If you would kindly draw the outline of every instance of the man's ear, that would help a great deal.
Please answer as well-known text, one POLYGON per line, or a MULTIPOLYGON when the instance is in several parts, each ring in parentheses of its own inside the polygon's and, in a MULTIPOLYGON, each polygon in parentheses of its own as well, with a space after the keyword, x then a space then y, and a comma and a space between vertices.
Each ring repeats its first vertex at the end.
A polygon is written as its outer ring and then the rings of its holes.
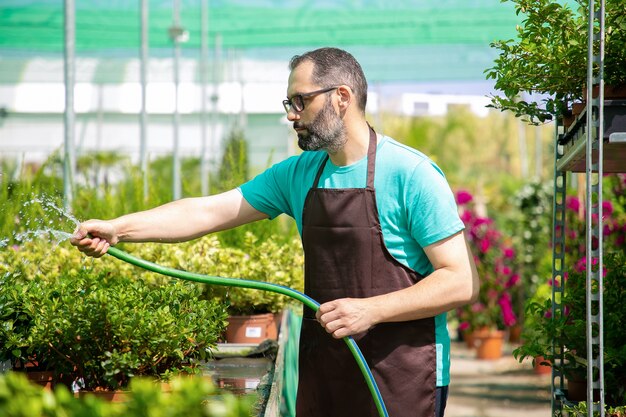
POLYGON ((353 98, 353 93, 351 89, 347 85, 343 85, 337 88, 337 92, 339 97, 338 104, 340 110, 345 111, 349 106, 353 98))

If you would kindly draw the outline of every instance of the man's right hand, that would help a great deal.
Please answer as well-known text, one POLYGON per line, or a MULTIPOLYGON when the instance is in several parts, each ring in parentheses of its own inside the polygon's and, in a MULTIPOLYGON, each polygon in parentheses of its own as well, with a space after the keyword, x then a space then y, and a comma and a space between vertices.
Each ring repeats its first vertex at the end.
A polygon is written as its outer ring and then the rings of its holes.
POLYGON ((112 223, 107 221, 97 220, 90 220, 80 224, 76 229, 70 239, 70 243, 78 248, 78 250, 89 256, 98 258, 106 254, 108 248, 118 243, 119 239, 112 223))

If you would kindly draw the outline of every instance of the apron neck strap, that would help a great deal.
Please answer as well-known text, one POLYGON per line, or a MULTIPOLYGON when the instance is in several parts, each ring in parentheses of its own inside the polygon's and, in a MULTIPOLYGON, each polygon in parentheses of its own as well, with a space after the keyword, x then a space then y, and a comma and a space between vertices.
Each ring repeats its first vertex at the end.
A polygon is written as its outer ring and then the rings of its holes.
MULTIPOLYGON (((366 181, 368 189, 374 189, 375 162, 376 156, 377 136, 373 128, 368 123, 369 133, 369 140, 367 158, 368 158, 367 177, 367 181, 366 181)), ((324 159, 317 172, 312 188, 318 188, 318 184, 326 163, 330 157, 327 153, 324 159)))
POLYGON ((377 136, 373 128, 368 123, 369 131, 368 161, 367 176, 367 189, 374 189, 375 163, 376 158, 377 136))

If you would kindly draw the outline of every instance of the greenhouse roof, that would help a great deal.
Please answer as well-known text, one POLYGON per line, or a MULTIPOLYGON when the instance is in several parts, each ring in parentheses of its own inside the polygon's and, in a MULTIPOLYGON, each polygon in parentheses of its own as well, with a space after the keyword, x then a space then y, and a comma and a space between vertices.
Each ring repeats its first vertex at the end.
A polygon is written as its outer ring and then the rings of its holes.
MULTIPOLYGON (((183 58, 199 59, 201 44, 201 6, 203 1, 208 3, 208 42, 211 47, 209 60, 214 59, 213 47, 217 34, 221 39, 224 59, 230 54, 247 60, 284 62, 297 53, 319 46, 338 46, 350 51, 360 60, 370 82, 484 81, 484 69, 491 67, 497 52, 488 46, 493 40, 514 38, 516 26, 521 19, 515 12, 513 3, 488 0, 320 0, 180 0, 180 24, 189 34, 189 40, 182 45, 183 58)), ((62 0, 3 0, 0 6, 0 84, 23 82, 23 71, 33 59, 63 59, 64 13, 62 0)), ((138 59, 140 44, 140 0, 83 0, 76 2, 76 57, 95 60, 109 66, 108 61, 138 59)), ((168 33, 173 21, 173 0, 149 0, 149 42, 151 58, 171 58, 172 44, 168 33)))

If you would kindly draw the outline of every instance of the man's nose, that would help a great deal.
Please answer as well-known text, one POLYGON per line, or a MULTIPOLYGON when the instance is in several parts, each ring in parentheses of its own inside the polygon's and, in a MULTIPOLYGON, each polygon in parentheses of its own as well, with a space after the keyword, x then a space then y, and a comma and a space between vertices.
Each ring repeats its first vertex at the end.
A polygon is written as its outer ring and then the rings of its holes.
POLYGON ((293 122, 294 121, 300 119, 300 114, 292 109, 290 109, 287 113, 287 118, 288 120, 293 122))

